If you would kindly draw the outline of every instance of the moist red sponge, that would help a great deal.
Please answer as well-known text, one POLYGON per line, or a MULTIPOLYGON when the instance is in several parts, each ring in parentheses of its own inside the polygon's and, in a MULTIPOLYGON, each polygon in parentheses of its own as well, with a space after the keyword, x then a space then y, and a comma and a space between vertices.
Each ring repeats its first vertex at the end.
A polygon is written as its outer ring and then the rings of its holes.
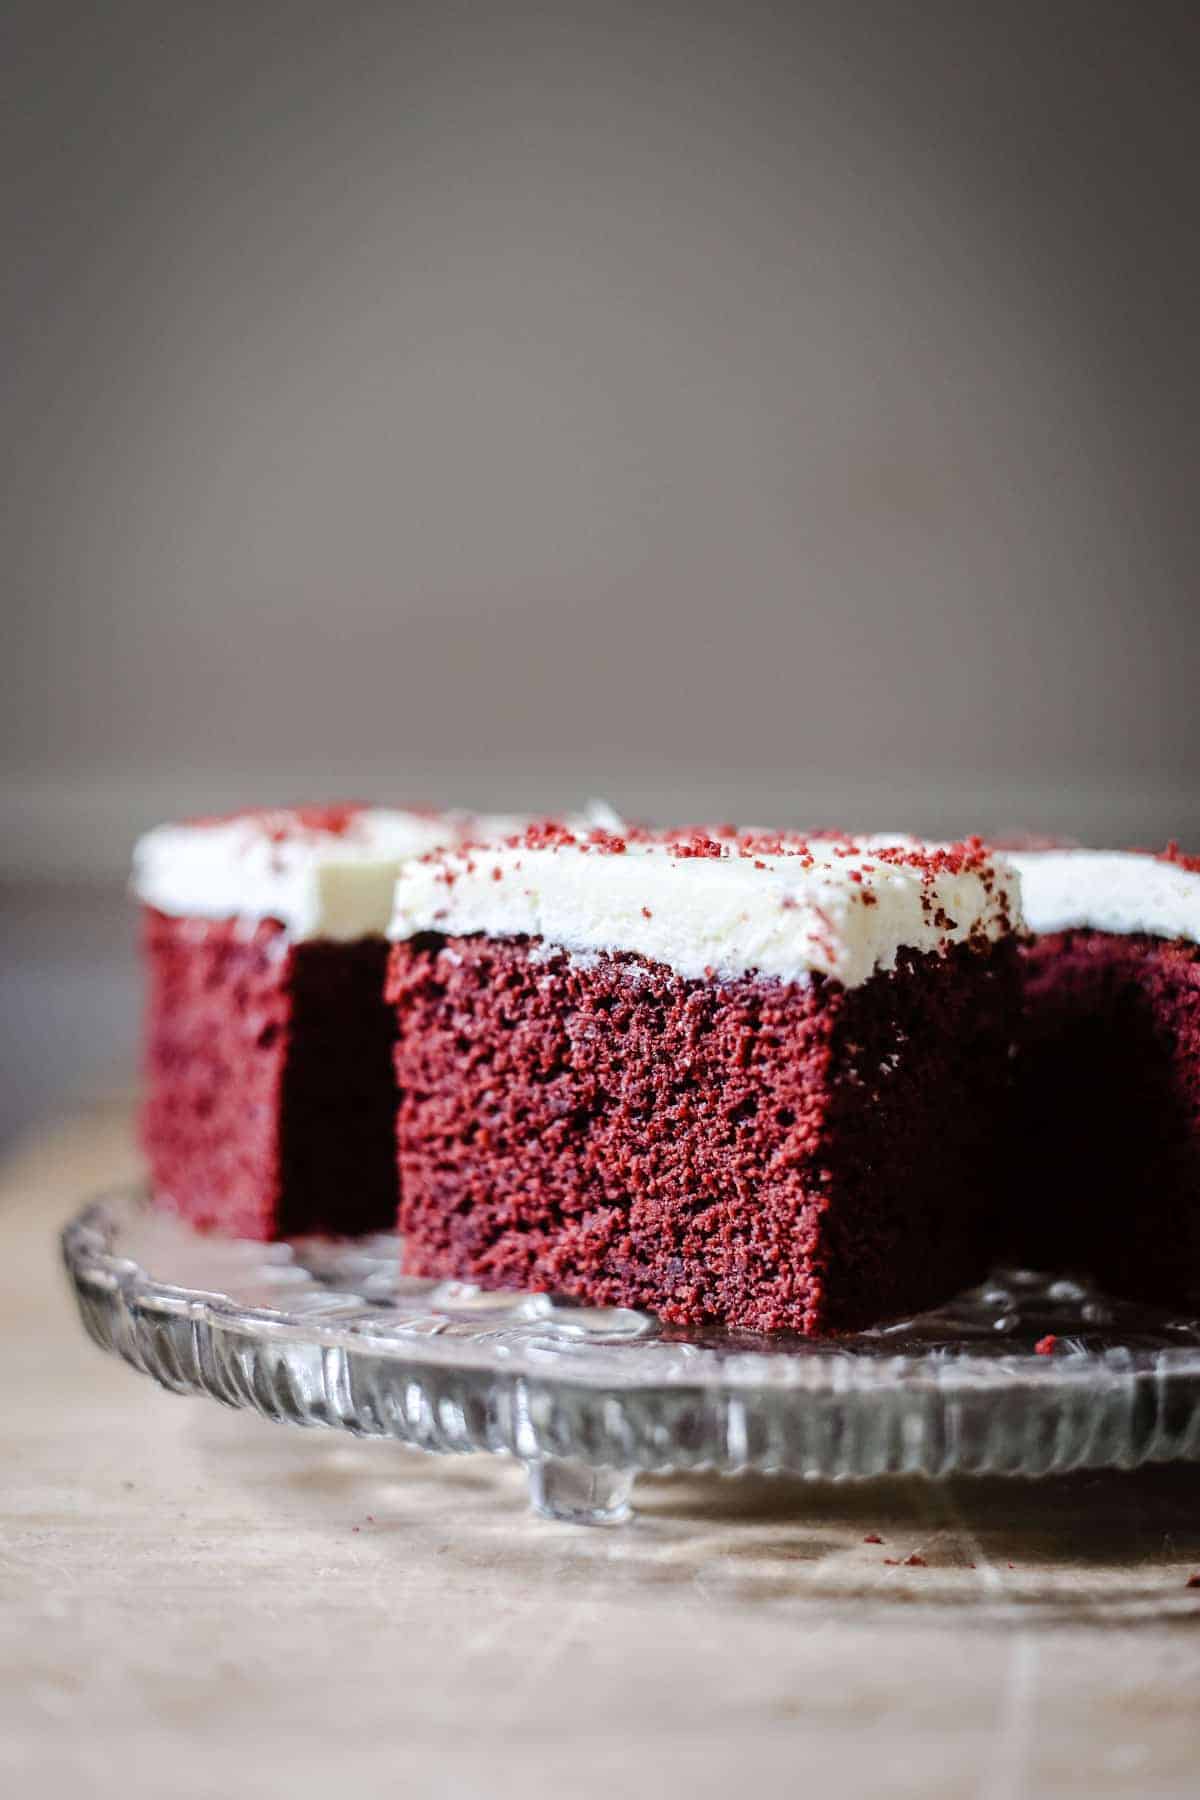
POLYGON ((398 1139, 406 1270, 645 1308, 672 1322, 813 1333, 862 1327, 945 1298, 984 1273, 993 1242, 1001 1165, 997 1132, 1008 1082, 1015 996, 1015 950, 1011 940, 929 954, 901 951, 897 967, 850 989, 819 975, 800 985, 747 977, 695 981, 629 952, 575 958, 534 941, 423 936, 393 946, 386 989, 397 1018, 398 1139))
POLYGON ((1010 1217, 1017 1234, 1009 1247, 1034 1267, 1084 1271, 1111 1292, 1162 1303, 1200 1298, 1200 945, 1144 935, 1078 929, 1040 935, 1022 951, 1023 1007, 1020 1031, 1012 1188, 1024 1201, 1010 1217))
POLYGON ((142 1136, 157 1200, 201 1227, 260 1240, 321 1230, 346 1234, 391 1227, 397 1205, 393 1135, 392 1014, 382 1001, 386 948, 381 940, 292 942, 280 924, 173 917, 143 908, 143 948, 149 975, 142 1136))

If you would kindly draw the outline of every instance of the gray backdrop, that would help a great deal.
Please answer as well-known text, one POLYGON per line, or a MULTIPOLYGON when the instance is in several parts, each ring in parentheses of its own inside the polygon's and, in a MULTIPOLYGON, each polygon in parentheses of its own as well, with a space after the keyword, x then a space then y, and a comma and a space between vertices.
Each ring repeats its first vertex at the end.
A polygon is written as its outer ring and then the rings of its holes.
POLYGON ((0 825, 10 875, 118 875, 134 829, 158 815, 252 799, 340 793, 553 806, 592 791, 651 813, 957 828, 1028 825, 1126 841, 1195 832, 1197 621, 1199 8, 1164 4, 564 5, 264 3, 37 4, 7 6, 3 22, 4 738, 0 825))

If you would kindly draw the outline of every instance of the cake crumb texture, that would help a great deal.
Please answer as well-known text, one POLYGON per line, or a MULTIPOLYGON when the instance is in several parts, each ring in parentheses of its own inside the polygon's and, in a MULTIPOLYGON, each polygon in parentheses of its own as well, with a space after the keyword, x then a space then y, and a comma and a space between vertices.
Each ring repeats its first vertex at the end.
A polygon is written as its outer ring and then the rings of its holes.
POLYGON ((149 971, 142 1136, 157 1200, 201 1229, 259 1240, 322 1230, 350 1234, 390 1226, 394 1217, 392 1018, 382 999, 386 949, 382 942, 292 944, 278 922, 181 919, 143 910, 143 948, 149 971))
POLYGON ((1021 952, 1024 1002, 1021 1020, 1012 1187, 1023 1203, 1010 1216, 1024 1228, 1014 1253, 1031 1266, 1082 1270, 1111 1292, 1153 1302, 1191 1301, 1200 1295, 1200 949, 1195 944, 1144 935, 1077 929, 1040 935, 1021 952))
POLYGON ((680 1325, 717 1321, 754 1330, 811 1333, 863 1326, 944 1299, 984 1273, 994 1225, 998 1119, 1008 1076, 1014 981, 1012 944, 958 945, 939 955, 902 951, 896 967, 851 990, 821 978, 797 985, 745 976, 720 982, 684 978, 629 951, 575 958, 537 941, 422 936, 393 947, 387 988, 398 1017, 400 1216, 407 1272, 562 1293, 597 1304, 638 1306, 680 1325))

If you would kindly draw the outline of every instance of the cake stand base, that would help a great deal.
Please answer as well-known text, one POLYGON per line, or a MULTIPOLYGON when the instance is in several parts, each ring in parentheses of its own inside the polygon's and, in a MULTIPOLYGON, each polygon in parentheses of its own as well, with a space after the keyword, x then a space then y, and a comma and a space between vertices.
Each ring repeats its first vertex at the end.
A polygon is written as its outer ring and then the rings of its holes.
POLYGON ((602 1467, 595 1467, 566 1458, 550 1457, 526 1463, 532 1507, 542 1517, 572 1524, 613 1525, 624 1523, 631 1515, 631 1498, 634 1481, 633 1473, 602 1467))

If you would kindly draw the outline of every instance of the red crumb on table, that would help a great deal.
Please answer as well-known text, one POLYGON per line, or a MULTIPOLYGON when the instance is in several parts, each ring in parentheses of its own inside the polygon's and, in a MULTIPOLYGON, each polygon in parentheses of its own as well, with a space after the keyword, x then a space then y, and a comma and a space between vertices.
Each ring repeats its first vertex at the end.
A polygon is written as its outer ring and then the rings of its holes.
POLYGON ((1056 1334, 1050 1333, 1039 1339, 1035 1346, 1035 1354, 1042 1356, 1048 1356, 1053 1354, 1059 1340, 1056 1334))
POLYGON ((1200 1589, 1200 1573, 1194 1573, 1188 1577, 1185 1585, 1190 1589, 1200 1589))
POLYGON ((918 1567, 928 1567, 926 1559, 917 1552, 913 1552, 903 1560, 903 1566, 918 1567))
POLYGON ((878 1545, 882 1544, 886 1541, 877 1533, 872 1532, 865 1535, 863 1541, 865 1543, 878 1545))

